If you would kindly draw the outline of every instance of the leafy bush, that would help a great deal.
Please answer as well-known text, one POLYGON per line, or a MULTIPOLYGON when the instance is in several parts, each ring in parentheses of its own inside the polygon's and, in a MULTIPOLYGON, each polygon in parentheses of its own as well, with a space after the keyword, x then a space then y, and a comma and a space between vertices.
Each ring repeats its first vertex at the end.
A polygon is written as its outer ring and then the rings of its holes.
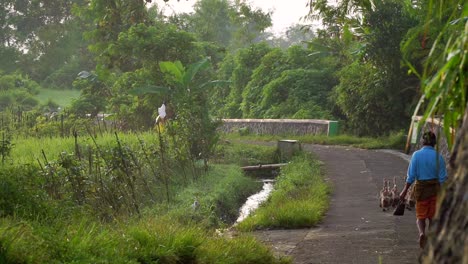
POLYGON ((22 89, 26 90, 28 93, 33 94, 37 94, 40 87, 40 85, 34 81, 23 75, 19 73, 15 73, 7 75, 1 75, 1 72, 0 75, 0 90, 4 91, 22 89))
POLYGON ((0 217, 10 216, 14 215, 26 218, 34 218, 47 215, 49 212, 47 206, 45 205, 46 197, 42 190, 39 188, 40 184, 40 180, 37 174, 37 168, 30 166, 2 166, 0 169, 0 217))

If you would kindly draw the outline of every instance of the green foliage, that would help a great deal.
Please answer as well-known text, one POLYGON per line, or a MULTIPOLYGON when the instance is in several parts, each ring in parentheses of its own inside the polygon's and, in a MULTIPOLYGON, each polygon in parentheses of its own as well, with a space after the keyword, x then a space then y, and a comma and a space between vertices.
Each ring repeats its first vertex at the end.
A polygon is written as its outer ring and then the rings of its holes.
POLYGON ((235 13, 231 17, 234 23, 237 28, 233 35, 233 40, 230 44, 235 48, 239 48, 254 44, 256 42, 258 42, 258 35, 264 31, 264 30, 272 25, 271 17, 272 13, 265 13, 259 8, 254 8, 244 1, 235 1, 235 13))
POLYGON ((87 26, 90 30, 85 33, 85 37, 91 42, 89 48, 92 53, 97 54, 96 60, 100 69, 105 70, 115 67, 120 67, 126 63, 121 55, 114 52, 115 44, 121 32, 125 32, 131 27, 143 23, 149 23, 144 1, 126 1, 122 0, 109 2, 104 0, 94 0, 76 11, 77 16, 81 17, 84 22, 88 24, 87 26))
POLYGON ((242 114, 240 107, 242 100, 242 94, 244 89, 251 79, 251 76, 255 68, 259 66, 261 62, 261 58, 265 56, 272 49, 265 43, 260 43, 249 46, 251 47, 238 50, 232 61, 230 60, 227 61, 229 70, 233 70, 229 80, 232 82, 229 88, 229 93, 225 100, 223 109, 220 111, 222 116, 232 118, 240 118, 242 114))
POLYGON ((227 165, 215 165, 209 170, 207 174, 202 175, 197 181, 193 182, 186 187, 178 191, 178 194, 175 200, 176 205, 174 210, 169 214, 182 223, 196 222, 208 227, 215 227, 229 225, 235 222, 238 216, 238 210, 246 200, 248 196, 257 191, 261 188, 261 183, 244 175, 238 166, 231 164, 227 165), (193 208, 192 204, 196 199, 199 204, 198 208, 193 208))
POLYGON ((161 72, 165 73, 165 78, 168 84, 173 87, 169 96, 173 108, 176 112, 175 118, 167 124, 168 132, 172 139, 182 151, 183 155, 189 154, 189 159, 193 162, 197 160, 203 160, 206 169, 207 167, 207 161, 212 154, 217 141, 216 127, 218 126, 218 122, 211 119, 211 117, 208 112, 209 108, 208 103, 207 87, 213 82, 205 82, 200 84, 196 77, 209 67, 210 63, 208 59, 204 59, 196 63, 189 65, 186 70, 180 62, 160 62, 161 72))
POLYGON ((117 67, 123 71, 132 71, 142 67, 148 68, 157 71, 158 63, 162 61, 174 61, 179 60, 184 63, 188 63, 195 60, 194 56, 198 51, 194 45, 195 40, 192 34, 182 31, 178 31, 175 27, 158 22, 150 26, 146 25, 142 23, 131 26, 127 30, 120 33, 114 45, 111 45, 106 52, 108 59, 112 61, 114 67, 117 67))
POLYGON ((301 110, 303 117, 320 119, 330 117, 324 110, 326 106, 328 90, 333 79, 327 72, 315 70, 296 69, 298 70, 291 70, 283 71, 280 77, 270 82, 264 87, 261 105, 265 112, 264 116, 267 118, 281 118, 293 116, 301 110), (306 114, 302 109, 308 110, 311 116, 305 116, 306 114), (312 108, 307 108, 307 106, 312 106, 312 108))
POLYGON ((267 201, 258 208, 254 215, 249 216, 236 227, 241 230, 251 230, 269 228, 297 228, 310 227, 316 225, 323 217, 328 207, 328 197, 330 190, 329 186, 324 181, 320 163, 317 161, 313 161, 309 155, 304 153, 295 157, 287 166, 283 167, 275 185, 275 189, 267 201))
POLYGON ((276 148, 271 146, 264 146, 248 144, 238 143, 232 143, 228 141, 224 141, 224 144, 220 144, 217 146, 216 153, 214 157, 214 161, 224 164, 237 164, 241 166, 264 164, 266 164, 277 161, 276 152, 276 148))
POLYGON ((37 167, 25 165, 21 166, 9 166, 2 164, 0 171, 0 218, 8 216, 15 216, 26 219, 34 219, 38 217, 44 217, 51 213, 51 209, 52 205, 47 205, 47 197, 42 189, 38 188, 42 182, 36 177, 37 167))
POLYGON ((14 145, 11 141, 11 134, 9 134, 5 135, 5 132, 2 132, 2 138, 0 141, 0 154, 2 162, 2 166, 5 162, 5 159, 10 156, 12 148, 14 147, 14 145))
MULTIPOLYGON (((408 38, 402 47, 406 53, 406 61, 414 74, 420 78, 422 88, 421 93, 427 100, 423 119, 437 115, 443 116, 444 126, 444 132, 448 139, 449 149, 453 146, 455 135, 453 131, 461 126, 468 100, 466 89, 466 60, 468 25, 466 18, 468 14, 468 5, 463 1, 441 1, 440 6, 429 0, 425 9, 426 17, 421 17, 419 25, 412 31, 408 33, 408 38), (415 51, 419 50, 423 57, 420 61, 414 62, 410 55, 415 51), (422 49, 414 47, 414 43, 421 38, 421 34, 423 34, 421 43, 422 49), (425 50, 426 46, 431 48, 425 50)), ((424 120, 419 123, 424 124, 424 120)))
MULTIPOLYGON (((65 91, 66 92, 72 90, 73 86, 73 83, 77 77, 78 73, 85 69, 90 69, 95 67, 91 57, 87 52, 83 51, 82 54, 76 54, 70 51, 71 54, 67 54, 68 56, 73 55, 66 64, 57 69, 55 67, 47 66, 42 67, 48 67, 49 71, 55 69, 54 71, 47 75, 41 84, 44 87, 53 90, 65 91)), ((62 63, 57 63, 58 66, 62 63)))
MULTIPOLYGON (((300 142, 327 145, 337 145, 350 146, 367 149, 388 149, 403 150, 406 142, 406 134, 402 131, 398 132, 394 132, 386 136, 382 136, 377 138, 367 137, 359 137, 347 134, 342 134, 333 137, 317 135, 310 135, 300 136, 288 135, 288 138, 299 140, 300 142)), ((228 139, 234 141, 240 140, 247 141, 275 142, 281 139, 284 139, 284 135, 280 136, 264 135, 252 135, 254 134, 240 136, 237 134, 223 134, 221 139, 228 139)), ((257 164, 262 162, 254 163, 251 164, 257 164)))
POLYGON ((37 94, 37 98, 42 105, 46 105, 50 109, 56 109, 59 107, 64 108, 70 105, 73 99, 77 99, 80 95, 80 91, 76 90, 67 90, 47 89, 39 89, 39 93, 37 94))
POLYGON ((2 91, 19 90, 24 90, 31 94, 36 94, 38 91, 40 87, 36 82, 23 75, 19 73, 15 73, 11 74, 3 75, 0 72, 0 90, 2 91))
POLYGON ((290 259, 284 257, 276 258, 268 254, 269 250, 267 246, 260 244, 252 237, 241 234, 235 240, 217 239, 210 240, 201 247, 200 250, 207 253, 202 255, 201 261, 205 263, 221 263, 226 264, 230 263, 241 264, 247 263, 251 264, 258 263, 284 263, 282 264, 291 263, 290 259))
POLYGON ((45 1, 40 0, 36 1, 17 1, 5 0, 0 5, 0 25, 1 29, 0 36, 0 50, 2 63, 2 67, 8 72, 13 72, 12 67, 19 67, 36 81, 43 81, 50 73, 66 64, 69 60, 79 48, 84 46, 81 34, 80 26, 72 15, 71 12, 74 5, 80 5, 86 2, 81 0, 73 1, 59 1, 55 0, 45 1))
POLYGON ((242 92, 242 102, 241 106, 242 112, 242 116, 246 118, 253 118, 261 116, 261 111, 260 106, 257 102, 261 101, 263 88, 267 84, 272 80, 280 75, 287 67, 286 61, 287 59, 281 49, 273 49, 261 58, 261 64, 252 72, 251 79, 242 92))
POLYGON ((349 130, 358 135, 377 135, 394 130, 394 123, 391 121, 394 119, 393 104, 389 97, 390 96, 382 83, 385 82, 379 74, 378 70, 367 64, 361 64, 356 62, 340 70, 340 83, 335 89, 337 104, 342 110, 348 120, 347 124, 349 130))
MULTIPOLYGON (((238 208, 245 198, 260 187, 253 179, 246 177, 236 165, 216 165, 196 181, 184 183, 181 169, 172 164, 171 189, 176 194, 169 204, 165 202, 161 184, 158 180, 160 161, 155 155, 154 134, 143 135, 120 134, 118 139, 109 135, 95 139, 78 138, 83 144, 75 145, 72 138, 66 139, 24 140, 14 149, 13 158, 31 155, 30 161, 35 161, 33 151, 37 155, 42 145, 47 148, 41 156, 42 170, 35 166, 0 167, 0 240, 0 259, 12 263, 28 263, 79 262, 106 263, 110 261, 117 263, 135 263, 160 261, 166 263, 190 262, 218 263, 220 259, 225 263, 290 263, 285 259, 277 260, 268 249, 251 237, 243 235, 237 238, 222 238, 211 229, 231 223, 236 217, 238 208), (132 183, 138 190, 137 197, 147 197, 137 202, 142 211, 139 217, 129 217, 124 210, 134 207, 132 203, 125 205, 131 198, 132 183), (95 219, 111 213, 119 221, 99 222, 95 219), (151 185, 149 189, 140 189, 143 178, 151 185), (195 210, 190 206, 196 198, 201 205, 195 210), (64 150, 55 160, 53 153, 64 150), (91 148, 87 143, 96 146, 91 148), (150 170, 152 165, 156 170, 150 170), (80 206, 79 199, 83 202, 80 206)), ((242 155, 256 155, 254 151, 242 155)), ((107 221, 111 218, 100 218, 107 221)))
POLYGON ((191 28, 199 37, 202 41, 212 42, 225 47, 229 46, 232 39, 233 23, 229 18, 233 10, 230 4, 227 0, 203 0, 201 1, 197 1, 194 6, 194 14, 190 16, 191 28))
POLYGON ((9 108, 18 108, 24 110, 30 110, 37 106, 39 101, 33 96, 39 92, 40 86, 36 82, 18 73, 13 73, 15 74, 3 75, 0 74, 0 110, 4 111, 9 108))
POLYGON ((6 74, 12 73, 17 70, 17 64, 18 58, 20 54, 16 49, 12 47, 8 47, 0 46, 0 72, 8 73, 6 74))
POLYGON ((0 219, 0 242, 2 249, 0 257, 6 259, 7 263, 52 263, 56 262, 67 263, 150 263, 156 262, 167 263, 219 263, 219 259, 226 263, 231 263, 235 264, 246 263, 273 264, 278 263, 291 263, 286 260, 277 260, 266 246, 260 244, 252 237, 243 235, 238 238, 230 239, 219 237, 196 226, 189 227, 155 217, 150 217, 123 224, 116 224, 100 226, 86 219, 74 220, 67 225, 59 224, 55 226, 41 226, 36 222, 19 221, 15 219, 4 218, 0 219))

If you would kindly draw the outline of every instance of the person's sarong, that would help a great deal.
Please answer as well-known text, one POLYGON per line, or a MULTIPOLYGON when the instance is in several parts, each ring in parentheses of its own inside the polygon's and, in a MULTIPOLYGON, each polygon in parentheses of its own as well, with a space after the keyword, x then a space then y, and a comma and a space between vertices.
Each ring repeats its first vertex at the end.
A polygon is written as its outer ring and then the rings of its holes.
POLYGON ((431 219, 434 217, 436 210, 437 196, 434 196, 427 199, 419 201, 416 202, 416 215, 417 219, 424 219, 428 218, 431 219))
POLYGON ((414 197, 416 201, 422 201, 427 200, 427 199, 437 195, 439 191, 440 187, 440 183, 439 183, 438 179, 434 179, 430 180, 416 180, 415 185, 413 190, 414 194, 414 197))

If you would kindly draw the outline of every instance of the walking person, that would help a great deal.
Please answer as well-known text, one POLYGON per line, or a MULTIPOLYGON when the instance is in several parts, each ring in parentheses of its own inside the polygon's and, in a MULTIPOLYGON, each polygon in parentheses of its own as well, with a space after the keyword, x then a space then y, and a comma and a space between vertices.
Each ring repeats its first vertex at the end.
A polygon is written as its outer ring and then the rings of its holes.
POLYGON ((407 175, 406 184, 400 195, 400 199, 403 200, 406 196, 409 188, 414 182, 413 192, 416 203, 416 213, 417 221, 416 221, 419 232, 419 242, 420 248, 424 248, 427 240, 426 231, 426 222, 430 225, 435 214, 437 197, 441 185, 446 181, 447 177, 445 162, 441 155, 436 151, 434 147, 436 143, 436 135, 432 132, 425 132, 423 135, 423 147, 419 150, 413 153, 408 169, 407 175))

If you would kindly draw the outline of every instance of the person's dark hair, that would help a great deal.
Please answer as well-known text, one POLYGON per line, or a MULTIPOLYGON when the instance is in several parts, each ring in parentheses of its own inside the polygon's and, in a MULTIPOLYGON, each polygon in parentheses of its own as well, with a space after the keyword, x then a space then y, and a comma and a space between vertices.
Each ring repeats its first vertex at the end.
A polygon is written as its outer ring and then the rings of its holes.
POLYGON ((423 137, 423 145, 426 145, 434 147, 436 143, 436 136, 433 132, 429 131, 424 133, 422 139, 423 137))

